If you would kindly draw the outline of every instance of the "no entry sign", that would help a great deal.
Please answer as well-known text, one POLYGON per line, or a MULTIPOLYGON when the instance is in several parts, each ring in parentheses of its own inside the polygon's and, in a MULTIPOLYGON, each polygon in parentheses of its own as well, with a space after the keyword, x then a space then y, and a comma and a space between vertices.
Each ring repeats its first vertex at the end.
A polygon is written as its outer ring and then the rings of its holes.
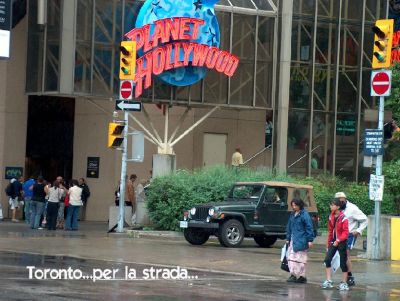
POLYGON ((120 99, 125 100, 132 100, 133 83, 130 80, 120 81, 120 99))
POLYGON ((390 96, 391 92, 391 76, 392 74, 390 70, 386 71, 373 71, 371 77, 371 96, 390 96))

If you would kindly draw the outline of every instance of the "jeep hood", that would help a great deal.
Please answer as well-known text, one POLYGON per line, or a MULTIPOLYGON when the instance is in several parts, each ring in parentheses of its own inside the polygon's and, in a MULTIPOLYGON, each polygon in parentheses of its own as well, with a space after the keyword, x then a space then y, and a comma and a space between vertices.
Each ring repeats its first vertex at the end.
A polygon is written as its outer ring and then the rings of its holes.
POLYGON ((251 210, 255 210, 256 207, 258 202, 256 202, 248 200, 236 200, 228 199, 222 202, 214 203, 212 203, 208 204, 208 205, 223 211, 228 211, 232 210, 234 211, 251 210))

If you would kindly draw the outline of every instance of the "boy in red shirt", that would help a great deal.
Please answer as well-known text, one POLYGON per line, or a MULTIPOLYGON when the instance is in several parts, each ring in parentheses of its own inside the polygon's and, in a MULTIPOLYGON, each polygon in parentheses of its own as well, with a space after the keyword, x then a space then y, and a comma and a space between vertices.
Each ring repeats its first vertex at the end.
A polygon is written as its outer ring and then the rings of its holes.
POLYGON ((342 281, 337 288, 342 291, 350 290, 347 283, 347 273, 348 271, 346 261, 347 263, 347 241, 349 233, 348 222, 347 218, 341 210, 341 202, 337 199, 333 199, 330 205, 331 214, 329 218, 328 227, 329 235, 328 233, 327 250, 326 256, 324 261, 326 268, 326 279, 322 286, 324 289, 333 287, 333 283, 331 279, 331 263, 332 259, 338 250, 340 257, 340 266, 343 273, 342 276, 342 281))

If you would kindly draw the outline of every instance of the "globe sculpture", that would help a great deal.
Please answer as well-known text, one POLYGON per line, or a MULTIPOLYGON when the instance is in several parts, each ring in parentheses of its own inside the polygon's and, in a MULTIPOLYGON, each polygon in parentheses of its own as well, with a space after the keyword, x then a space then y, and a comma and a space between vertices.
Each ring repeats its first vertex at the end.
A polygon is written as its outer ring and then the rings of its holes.
MULTIPOLYGON (((147 0, 143 5, 138 15, 135 26, 137 28, 149 24, 153 24, 157 20, 175 17, 188 17, 202 19, 206 22, 200 29, 201 32, 198 39, 191 41, 211 46, 219 47, 220 43, 220 33, 218 21, 215 14, 214 7, 219 0, 147 0)), ((157 76, 160 79, 167 84, 178 86, 186 86, 194 84, 204 78, 207 72, 207 68, 201 67, 196 67, 188 66, 167 71, 157 76)), ((140 50, 139 56, 144 55, 143 50, 140 50)), ((183 52, 179 55, 183 58, 183 52)))

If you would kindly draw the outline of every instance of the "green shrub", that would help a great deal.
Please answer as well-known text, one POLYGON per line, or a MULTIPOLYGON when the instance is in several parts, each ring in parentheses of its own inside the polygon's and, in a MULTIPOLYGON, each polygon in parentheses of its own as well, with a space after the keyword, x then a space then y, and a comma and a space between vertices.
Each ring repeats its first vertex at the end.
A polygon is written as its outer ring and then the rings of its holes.
POLYGON ((400 177, 400 159, 398 160, 384 163, 383 169, 383 173, 385 176, 385 192, 387 191, 389 193, 393 196, 393 202, 395 207, 396 207, 395 211, 392 211, 397 213, 397 215, 400 215, 400 185, 399 181, 400 177))
POLYGON ((156 229, 171 230, 179 230, 179 220, 182 220, 183 214, 183 210, 192 208, 194 205, 212 202, 218 202, 224 200, 232 185, 238 181, 264 181, 268 180, 293 181, 290 177, 283 175, 276 175, 271 171, 253 171, 245 168, 237 169, 228 168, 221 166, 197 170, 192 172, 181 170, 171 175, 157 178, 152 183, 147 194, 147 205, 150 217, 156 229))
MULTIPOLYGON (((153 223, 155 229, 168 230, 179 230, 179 222, 183 217, 183 210, 187 210, 193 207, 194 205, 221 201, 225 199, 233 183, 240 181, 265 181, 272 180, 279 181, 294 182, 313 185, 315 197, 321 221, 321 226, 326 227, 330 211, 329 204, 335 193, 339 191, 344 191, 350 201, 356 204, 367 215, 372 214, 374 209, 374 202, 369 200, 368 193, 368 186, 347 182, 341 178, 328 176, 318 176, 318 178, 294 178, 289 176, 276 174, 270 170, 255 171, 244 168, 238 170, 220 166, 193 171, 180 170, 171 175, 157 178, 153 181, 147 193, 147 205, 150 217, 153 223)), ((385 190, 384 199, 382 203, 382 213, 390 214, 395 212, 395 205, 393 196, 394 186, 387 176, 385 182, 389 181, 388 186, 393 188, 385 190)), ((400 168, 396 167, 398 171, 400 168)))

